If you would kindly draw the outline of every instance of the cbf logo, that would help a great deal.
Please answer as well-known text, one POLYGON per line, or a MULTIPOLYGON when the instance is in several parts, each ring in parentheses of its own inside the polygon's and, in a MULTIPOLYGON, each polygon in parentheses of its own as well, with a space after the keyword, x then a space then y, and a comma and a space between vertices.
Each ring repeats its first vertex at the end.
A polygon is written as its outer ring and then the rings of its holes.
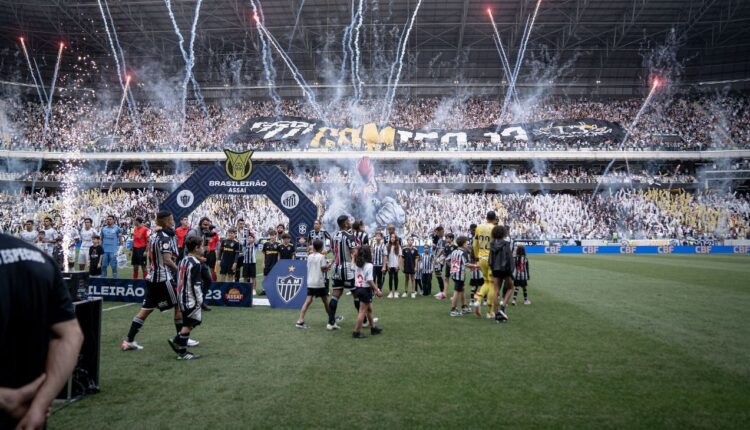
POLYGON ((194 194, 189 190, 183 190, 178 193, 176 199, 178 205, 183 208, 187 208, 193 205, 194 199, 194 194))
POLYGON ((290 210, 296 208, 299 203, 300 199, 298 194, 295 191, 289 190, 282 194, 281 199, 281 205, 286 209, 290 210))
POLYGON ((300 235, 304 235, 308 232, 307 231, 308 226, 304 223, 300 223, 298 226, 298 232, 300 235))
POLYGON ((302 288, 303 278, 293 276, 294 267, 290 265, 289 270, 290 272, 288 276, 281 278, 282 277, 277 277, 276 285, 279 295, 286 305, 295 298, 302 288))
POLYGON ((253 153, 253 151, 240 152, 240 153, 225 149, 224 151, 227 157, 225 165, 225 171, 230 178, 236 181, 242 181, 249 177, 252 171, 252 163, 250 159, 253 153))

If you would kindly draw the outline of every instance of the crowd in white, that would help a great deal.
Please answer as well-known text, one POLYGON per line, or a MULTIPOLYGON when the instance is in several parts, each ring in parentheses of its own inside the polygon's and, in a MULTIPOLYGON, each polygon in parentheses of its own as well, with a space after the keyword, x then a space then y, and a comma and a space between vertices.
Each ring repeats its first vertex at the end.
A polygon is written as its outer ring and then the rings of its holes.
MULTIPOLYGON (((23 149, 65 151, 201 151, 222 149, 228 136, 237 131, 250 119, 258 117, 276 117, 275 108, 272 101, 225 101, 208 104, 205 109, 194 104, 188 105, 186 122, 182 120, 179 102, 171 105, 143 102, 131 109, 125 108, 118 122, 118 106, 113 106, 110 99, 92 96, 72 98, 61 97, 53 104, 50 124, 45 129, 44 108, 37 103, 6 99, 0 100, 0 149, 18 150, 23 149)), ((644 113, 636 127, 632 128, 623 150, 698 150, 746 147, 750 139, 750 114, 748 97, 738 97, 685 96, 656 98, 644 113)), ((541 120, 593 118, 617 122, 628 128, 644 102, 639 98, 601 102, 584 100, 552 99, 529 101, 510 109, 505 118, 499 119, 501 108, 499 100, 476 98, 456 99, 419 98, 396 100, 390 124, 400 128, 453 130, 488 127, 541 120)), ((376 121, 382 109, 382 99, 370 99, 353 107, 349 100, 328 101, 324 104, 326 118, 332 125, 342 127, 376 121)), ((496 144, 469 142, 467 149, 518 150, 569 150, 586 149, 603 150, 620 149, 621 141, 588 142, 516 141, 512 143, 496 144)), ((280 107, 283 115, 319 119, 314 110, 297 100, 283 100, 280 107)), ((287 150, 297 146, 289 143, 258 141, 251 146, 256 150, 287 150)), ((399 150, 450 149, 442 142, 427 142, 418 148, 411 144, 395 148, 399 150)))
MULTIPOLYGON (((721 193, 690 193, 680 190, 630 190, 603 193, 592 199, 589 194, 564 194, 429 193, 422 190, 396 191, 396 199, 406 211, 406 223, 400 230, 400 234, 427 237, 435 226, 442 225, 448 232, 465 233, 471 223, 478 223, 488 210, 495 210, 504 224, 509 226, 514 238, 549 240, 609 239, 615 235, 621 239, 666 238, 682 240, 695 239, 722 239, 745 238, 750 234, 750 202, 747 196, 721 193)), ((68 221, 79 225, 85 217, 92 217, 95 226, 101 225, 109 214, 115 215, 119 224, 127 228, 137 216, 151 219, 166 194, 156 191, 111 191, 88 190, 63 200, 62 194, 48 194, 41 190, 33 195, 0 193, 0 225, 5 232, 17 233, 28 218, 40 223, 46 215, 52 217, 59 226, 68 221), (72 220, 61 220, 64 206, 73 207, 72 220)), ((193 225, 202 216, 209 216, 221 234, 241 218, 263 237, 268 229, 287 222, 286 217, 265 197, 233 197, 217 196, 206 201, 190 216, 193 225)), ((319 209, 321 218, 331 204, 329 192, 317 191, 310 196, 319 209)))

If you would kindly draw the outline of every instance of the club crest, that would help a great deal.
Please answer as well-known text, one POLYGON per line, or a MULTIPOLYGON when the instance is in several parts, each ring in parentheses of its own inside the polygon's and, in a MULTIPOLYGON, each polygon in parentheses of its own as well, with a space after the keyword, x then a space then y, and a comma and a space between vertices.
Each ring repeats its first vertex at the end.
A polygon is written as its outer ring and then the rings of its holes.
POLYGON ((290 274, 285 277, 277 277, 276 283, 276 287, 280 297, 287 304, 293 300, 298 295, 302 288, 303 279, 290 274))

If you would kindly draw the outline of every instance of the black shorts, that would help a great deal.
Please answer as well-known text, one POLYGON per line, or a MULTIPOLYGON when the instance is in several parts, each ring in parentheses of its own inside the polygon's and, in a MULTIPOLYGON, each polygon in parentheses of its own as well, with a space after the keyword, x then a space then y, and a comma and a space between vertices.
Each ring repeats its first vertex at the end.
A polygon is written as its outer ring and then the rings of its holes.
POLYGON ((464 291, 464 287, 465 281, 463 280, 454 280, 456 279, 453 280, 454 284, 454 291, 458 292, 462 292, 464 291))
POLYGON ((177 304, 177 299, 175 290, 170 281, 160 282, 156 282, 146 281, 146 285, 144 299, 142 307, 144 309, 158 309, 162 312, 172 308, 177 304))
POLYGON ((332 289, 336 290, 349 289, 353 289, 354 287, 354 279, 348 280, 338 280, 334 279, 333 281, 333 285, 332 289))
POLYGON ((275 263, 272 265, 264 265, 263 276, 268 276, 268 275, 272 270, 275 265, 275 263))
POLYGON ((194 328, 202 323, 202 312, 201 306, 196 306, 195 308, 182 311, 182 316, 183 326, 191 328, 194 328))
POLYGON ((362 303, 372 303, 373 296, 371 288, 366 287, 364 288, 355 288, 353 291, 353 297, 357 299, 362 303))
POLYGON ((471 278, 470 281, 469 285, 473 287, 478 287, 483 285, 484 283, 484 279, 482 278, 471 278))
POLYGON ((415 271, 413 270, 405 270, 402 272, 406 275, 414 275, 415 273, 415 271))
POLYGON ((509 276, 512 276, 512 272, 508 271, 498 271, 494 270, 493 269, 492 274, 494 278, 499 278, 504 279, 509 276))
POLYGON ((216 264, 216 260, 217 260, 215 251, 209 251, 206 255, 206 260, 205 264, 211 269, 213 270, 215 268, 216 264))
POLYGON ((131 259, 131 266, 144 266, 147 264, 145 252, 147 248, 133 248, 131 259))
POLYGON ((243 265, 243 278, 246 279, 255 278, 256 276, 256 263, 247 263, 243 265))
POLYGON ((445 278, 450 278, 450 264, 446 264, 445 269, 445 278))
POLYGON ((322 288, 308 288, 307 291, 307 296, 316 297, 327 297, 328 295, 328 288, 324 287, 322 288))
POLYGON ((519 287, 527 287, 527 280, 514 280, 514 286, 519 287))
POLYGON ((222 260, 220 264, 220 274, 222 275, 226 275, 233 274, 232 266, 234 262, 232 261, 226 261, 222 260))

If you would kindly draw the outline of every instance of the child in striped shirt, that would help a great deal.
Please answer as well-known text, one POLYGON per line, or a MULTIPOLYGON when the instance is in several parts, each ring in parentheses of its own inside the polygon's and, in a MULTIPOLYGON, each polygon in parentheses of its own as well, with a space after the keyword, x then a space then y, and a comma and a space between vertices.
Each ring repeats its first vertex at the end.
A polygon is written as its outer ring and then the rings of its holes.
POLYGON ((530 305, 531 303, 528 298, 527 285, 530 278, 529 269, 529 263, 526 254, 525 247, 522 245, 518 245, 516 252, 516 256, 514 260, 514 268, 513 272, 514 286, 512 305, 516 306, 517 302, 518 289, 523 288, 524 305, 530 305))
POLYGON ((462 310, 466 307, 464 292, 465 274, 466 268, 476 268, 478 264, 470 263, 469 251, 466 247, 467 239, 465 236, 460 236, 455 243, 455 250, 452 251, 449 258, 450 276, 454 283, 454 292, 451 301, 451 308, 450 315, 453 317, 464 315, 462 310), (460 297, 461 310, 457 310, 456 305, 460 297))
POLYGON ((432 254, 429 241, 425 241, 424 246, 424 251, 419 261, 419 276, 417 276, 417 284, 422 290, 422 295, 425 296, 432 294, 432 274, 435 270, 435 260, 432 254))

